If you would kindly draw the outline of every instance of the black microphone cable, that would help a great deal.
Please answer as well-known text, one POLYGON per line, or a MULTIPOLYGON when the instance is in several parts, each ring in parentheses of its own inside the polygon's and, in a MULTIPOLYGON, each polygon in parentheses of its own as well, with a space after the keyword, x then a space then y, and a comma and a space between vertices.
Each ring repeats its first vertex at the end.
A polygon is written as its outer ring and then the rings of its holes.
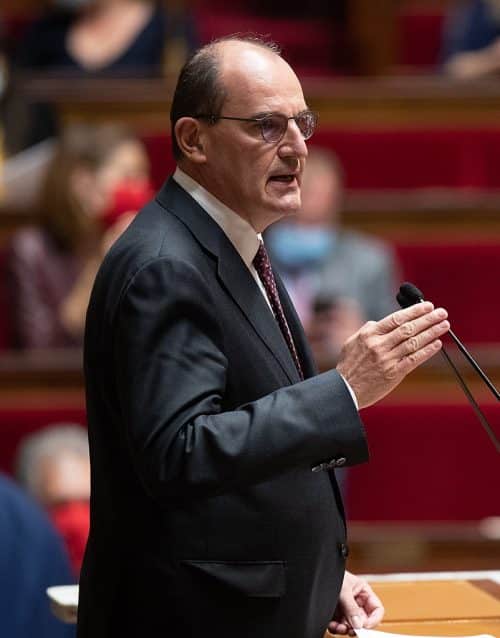
MULTIPOLYGON (((460 373, 443 346, 441 352, 456 376, 459 383, 481 424, 498 452, 500 452, 500 443, 489 423, 478 405, 460 373)), ((400 306, 404 308, 424 301, 423 293, 415 286, 412 283, 406 282, 401 285, 396 298, 400 306)), ((500 400, 500 395, 492 383, 455 334, 450 329, 449 333, 452 338, 468 361, 486 384, 497 400, 500 400)))

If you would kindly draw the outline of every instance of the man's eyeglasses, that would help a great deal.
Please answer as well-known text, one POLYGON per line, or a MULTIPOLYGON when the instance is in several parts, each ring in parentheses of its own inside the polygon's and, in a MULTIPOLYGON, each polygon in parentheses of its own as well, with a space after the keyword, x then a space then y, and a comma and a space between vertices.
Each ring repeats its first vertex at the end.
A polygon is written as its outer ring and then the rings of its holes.
POLYGON ((249 118, 222 116, 202 114, 195 115, 196 118, 207 119, 210 123, 215 124, 217 120, 221 119, 248 122, 255 122, 259 124, 262 137, 267 143, 277 143, 283 138, 287 130, 289 120, 295 121, 304 139, 307 140, 312 136, 315 130, 317 122, 317 114, 310 110, 306 110, 295 116, 289 117, 280 113, 271 113, 261 117, 249 118))

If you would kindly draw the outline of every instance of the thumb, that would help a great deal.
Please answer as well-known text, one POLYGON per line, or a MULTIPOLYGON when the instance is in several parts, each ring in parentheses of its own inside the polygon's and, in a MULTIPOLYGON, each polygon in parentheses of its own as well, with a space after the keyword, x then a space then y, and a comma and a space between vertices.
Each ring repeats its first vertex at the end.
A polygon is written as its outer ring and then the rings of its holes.
POLYGON ((364 622, 366 618, 366 615, 363 609, 359 607, 352 594, 349 594, 343 602, 343 608, 344 614, 347 620, 353 629, 359 629, 363 627, 364 622))

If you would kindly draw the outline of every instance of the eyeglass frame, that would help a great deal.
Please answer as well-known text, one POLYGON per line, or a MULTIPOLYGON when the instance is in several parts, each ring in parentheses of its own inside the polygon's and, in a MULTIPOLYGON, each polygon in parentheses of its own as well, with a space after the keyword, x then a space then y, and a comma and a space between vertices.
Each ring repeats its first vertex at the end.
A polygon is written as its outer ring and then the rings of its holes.
POLYGON ((302 135, 305 141, 309 140, 315 132, 318 120, 318 114, 310 109, 306 109, 295 116, 286 117, 288 116, 278 112, 272 112, 259 117, 247 118, 230 116, 226 116, 210 114, 198 114, 191 117, 197 119, 207 119, 210 124, 215 124, 217 121, 222 119, 235 121, 252 122, 258 123, 262 138, 266 143, 275 144, 279 143, 283 138, 285 136, 288 129, 288 123, 290 120, 294 120, 302 135), (287 124, 279 138, 275 140, 270 141, 265 138, 264 131, 262 123, 271 116, 278 116, 283 119, 286 119, 287 124), (314 124, 312 132, 308 137, 304 136, 296 119, 305 114, 311 114, 314 118, 314 124))

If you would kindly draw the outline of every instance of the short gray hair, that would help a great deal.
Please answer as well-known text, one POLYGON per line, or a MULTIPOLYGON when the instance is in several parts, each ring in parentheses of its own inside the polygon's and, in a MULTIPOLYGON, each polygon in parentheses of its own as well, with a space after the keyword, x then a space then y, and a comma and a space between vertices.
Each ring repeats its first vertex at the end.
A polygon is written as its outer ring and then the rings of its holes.
POLYGON ((89 448, 87 431, 83 426, 72 423, 56 423, 48 426, 42 430, 25 437, 18 448, 15 465, 15 474, 17 479, 30 494, 38 496, 39 475, 41 463, 47 459, 59 457, 63 453, 69 453, 89 459, 89 448))

